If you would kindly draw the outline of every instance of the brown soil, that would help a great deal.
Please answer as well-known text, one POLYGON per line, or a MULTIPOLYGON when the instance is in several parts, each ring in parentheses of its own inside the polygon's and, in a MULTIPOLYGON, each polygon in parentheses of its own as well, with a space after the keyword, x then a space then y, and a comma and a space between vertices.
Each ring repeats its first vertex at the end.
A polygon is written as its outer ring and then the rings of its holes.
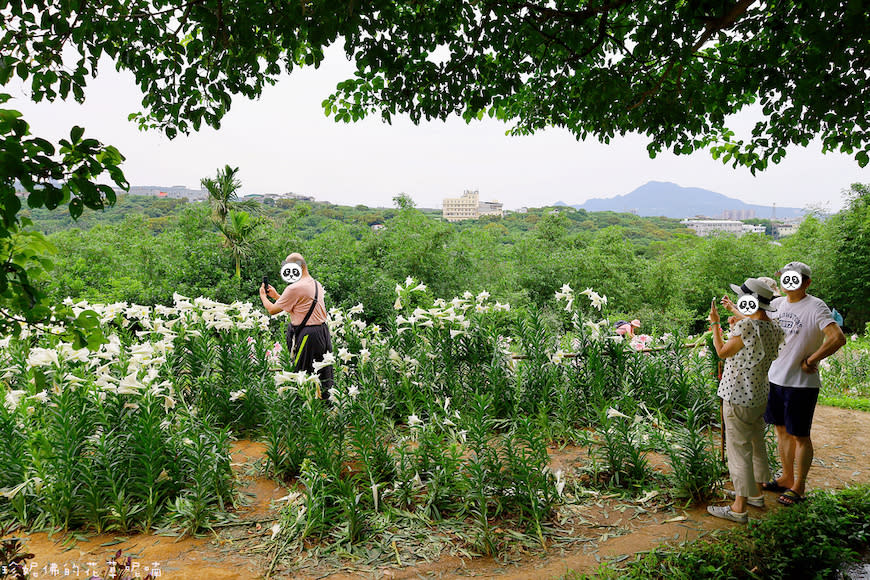
MULTIPOLYGON (((444 553, 400 567, 397 561, 414 562, 412 554, 401 545, 394 545, 395 557, 390 564, 365 566, 350 560, 338 569, 320 560, 294 569, 276 568, 274 578, 388 579, 422 578, 492 578, 515 579, 560 577, 569 570, 593 573, 602 561, 620 561, 664 543, 675 544, 738 525, 707 516, 705 506, 688 508, 654 497, 643 503, 602 493, 579 505, 570 504, 561 508, 553 525, 562 529, 565 542, 552 541, 548 549, 519 547, 503 560, 444 553)), ((239 524, 216 530, 220 533, 206 538, 178 538, 150 535, 117 536, 109 535, 89 535, 86 540, 72 534, 18 533, 26 542, 26 550, 34 553, 32 578, 51 578, 49 566, 56 563, 61 577, 67 567, 75 579, 77 564, 79 577, 88 578, 87 570, 96 566, 101 573, 107 568, 105 562, 119 549, 133 558, 142 577, 156 565, 162 578, 170 580, 241 579, 262 578, 269 564, 264 550, 269 544, 270 530, 288 489, 272 480, 254 475, 264 453, 264 445, 242 440, 234 445, 234 466, 242 482, 243 497, 250 497, 251 504, 238 508, 239 524)), ((808 489, 839 489, 851 484, 870 482, 870 413, 819 406, 814 423, 815 460, 808 481, 808 489)), ((587 461, 585 449, 569 448, 551 451, 553 468, 569 468, 587 461)), ((776 495, 767 493, 767 509, 752 509, 751 518, 783 508, 776 503, 776 495)))

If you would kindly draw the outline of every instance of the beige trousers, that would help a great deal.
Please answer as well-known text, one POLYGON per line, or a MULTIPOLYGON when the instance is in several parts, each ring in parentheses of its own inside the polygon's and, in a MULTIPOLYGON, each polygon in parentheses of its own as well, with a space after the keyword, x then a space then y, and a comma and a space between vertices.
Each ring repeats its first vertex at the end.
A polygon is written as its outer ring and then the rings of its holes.
POLYGON ((732 404, 723 400, 723 410, 726 438, 726 452, 729 470, 736 494, 749 497, 756 496, 759 492, 756 482, 767 482, 771 477, 764 438, 765 424, 763 417, 766 405, 751 408, 732 404))

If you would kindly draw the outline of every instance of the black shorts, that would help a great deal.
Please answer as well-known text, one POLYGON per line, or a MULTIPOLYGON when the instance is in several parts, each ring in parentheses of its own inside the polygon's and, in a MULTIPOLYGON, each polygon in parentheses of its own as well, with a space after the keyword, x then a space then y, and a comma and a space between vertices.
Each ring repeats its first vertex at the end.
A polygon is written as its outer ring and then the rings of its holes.
POLYGON ((787 433, 799 437, 806 437, 810 436, 813 417, 820 389, 814 388, 805 388, 785 387, 770 383, 770 389, 767 407, 763 419, 769 424, 785 426, 787 433))
MULTIPOLYGON (((304 370, 310 374, 314 374, 313 362, 323 360, 325 353, 332 352, 331 336, 327 324, 309 325, 301 329, 297 337, 297 343, 293 344, 292 336, 288 331, 287 336, 288 347, 293 354, 296 371, 304 370)), ((334 373, 332 365, 322 368, 317 373, 320 380, 322 398, 328 398, 328 390, 334 386, 334 373)))

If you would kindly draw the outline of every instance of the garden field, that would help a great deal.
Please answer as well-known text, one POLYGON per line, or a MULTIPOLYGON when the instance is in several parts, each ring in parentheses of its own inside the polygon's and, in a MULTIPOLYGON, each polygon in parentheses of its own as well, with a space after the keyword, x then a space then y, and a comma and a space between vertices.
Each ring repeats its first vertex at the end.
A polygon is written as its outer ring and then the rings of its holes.
MULTIPOLYGON (((657 497, 647 500, 602 491, 559 508, 555 520, 561 528, 576 537, 574 542, 553 542, 547 550, 519 545, 514 553, 501 557, 471 557, 456 539, 436 534, 437 526, 395 536, 402 566, 397 563, 391 543, 365 559, 321 556, 312 551, 292 566, 277 566, 274 578, 507 578, 559 578, 569 570, 594 574, 601 562, 622 562, 665 543, 676 545, 737 526, 708 516, 703 506, 690 506, 657 497)), ((199 538, 136 534, 24 533, 29 551, 34 552, 40 569, 53 561, 62 568, 95 560, 101 562, 120 549, 126 554, 134 554, 141 567, 159 564, 164 578, 176 580, 259 578, 271 563, 263 551, 271 536, 270 527, 278 518, 288 486, 260 474, 266 446, 241 440, 233 444, 233 457, 244 504, 235 513, 238 525, 216 528, 217 535, 209 534, 199 538)), ((870 414, 830 407, 820 407, 817 413, 817 455, 809 485, 814 489, 839 489, 846 485, 870 481, 870 414)), ((575 469, 585 461, 586 450, 568 447, 549 449, 552 467, 575 469)), ((773 494, 767 494, 768 509, 752 511, 759 517, 785 508, 775 503, 773 494)))
MULTIPOLYGON (((0 413, 0 515, 7 536, 25 536, 34 578, 50 576, 52 570, 105 575, 105 560, 116 552, 137 568, 127 576, 181 578, 462 576, 555 577, 571 569, 592 573, 601 562, 621 563, 664 542, 680 543, 734 525, 705 516, 706 503, 720 501, 725 474, 720 458, 714 357, 703 337, 640 336, 629 342, 612 335, 606 296, 563 286, 555 295, 558 306, 545 314, 492 301, 486 292, 437 300, 424 285, 410 278, 395 288, 395 321, 383 328, 365 321, 363 305, 329 312, 335 352, 321 363, 334 365, 336 385, 321 402, 317 377, 295 371, 282 343, 284 318, 271 319, 251 304, 175 297, 174 306, 69 303, 77 315, 98 317, 105 341, 95 352, 74 348, 60 327, 28 328, 0 343, 5 397, 0 413)), ((817 424, 817 456, 809 487, 826 490, 870 481, 867 413, 822 407, 817 424)), ((864 399, 865 338, 858 337, 825 369, 832 396, 864 399)))

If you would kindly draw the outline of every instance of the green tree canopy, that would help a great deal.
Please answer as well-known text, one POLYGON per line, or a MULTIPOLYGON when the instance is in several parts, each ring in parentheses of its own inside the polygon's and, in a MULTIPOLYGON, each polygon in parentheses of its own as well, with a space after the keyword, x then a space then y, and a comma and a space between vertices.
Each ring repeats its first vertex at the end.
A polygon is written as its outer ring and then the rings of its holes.
POLYGON ((0 85, 16 77, 31 83, 33 100, 85 97, 85 85, 103 54, 133 73, 144 95, 140 124, 161 128, 170 136, 208 124, 217 128, 236 94, 254 98, 285 69, 321 63, 325 48, 338 41, 357 66, 356 77, 340 84, 323 106, 339 120, 354 120, 376 111, 387 121, 395 114, 408 114, 414 121, 460 114, 469 120, 487 114, 515 122, 515 132, 530 132, 548 126, 563 126, 580 138, 592 135, 604 141, 633 130, 649 136, 651 153, 668 147, 679 154, 710 146, 729 159, 760 169, 782 158, 788 144, 806 145, 812 137, 821 136, 825 150, 843 150, 866 165, 870 146, 866 114, 870 36, 866 3, 856 0, 833 0, 766 2, 751 0, 694 0, 682 3, 641 0, 485 0, 474 2, 459 0, 277 0, 269 3, 214 0, 110 0, 95 3, 78 0, 12 0, 3 9, 5 31, 1 38, 0 85), (727 117, 754 102, 761 106, 761 119, 747 138, 740 140, 727 129, 727 117))

